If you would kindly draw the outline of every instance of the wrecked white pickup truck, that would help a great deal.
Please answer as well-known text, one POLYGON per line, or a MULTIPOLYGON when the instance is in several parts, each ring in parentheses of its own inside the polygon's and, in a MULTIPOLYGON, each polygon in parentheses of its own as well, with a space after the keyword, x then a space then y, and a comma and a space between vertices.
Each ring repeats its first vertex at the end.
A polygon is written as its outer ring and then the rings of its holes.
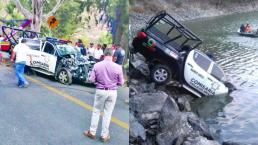
MULTIPOLYGON (((159 85, 166 85, 173 80, 179 82, 182 87, 198 97, 205 96, 224 96, 228 94, 229 90, 227 86, 226 78, 224 72, 216 62, 207 55, 196 48, 203 42, 196 35, 164 11, 162 11, 155 16, 147 23, 146 27, 137 33, 132 42, 132 46, 131 53, 138 53, 142 55, 146 60, 150 74, 148 76, 152 81, 159 85)), ((133 61, 134 60, 130 58, 132 66, 137 67, 133 61)))
POLYGON ((76 79, 85 83, 90 83, 87 81, 89 75, 92 68, 95 63, 94 61, 90 61, 82 56, 79 50, 75 46, 69 45, 68 41, 61 40, 56 38, 48 37, 44 38, 21 38, 25 39, 25 43, 32 49, 27 53, 28 58, 26 62, 26 67, 28 67, 34 71, 42 73, 47 75, 52 76, 62 84, 71 84, 73 79, 76 79))

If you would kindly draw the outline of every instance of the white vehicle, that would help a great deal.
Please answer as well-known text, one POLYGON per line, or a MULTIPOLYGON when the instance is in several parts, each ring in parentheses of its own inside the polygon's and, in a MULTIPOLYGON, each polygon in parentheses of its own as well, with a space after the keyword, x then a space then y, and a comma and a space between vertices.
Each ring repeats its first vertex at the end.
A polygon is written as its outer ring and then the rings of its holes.
POLYGON ((88 77, 93 66, 95 62, 89 61, 82 57, 78 49, 73 46, 68 44, 68 41, 60 40, 55 38, 47 37, 43 39, 35 38, 37 39, 23 38, 27 42, 25 42, 31 49, 27 54, 28 58, 26 62, 26 66, 37 72, 39 72, 50 76, 54 76, 56 80, 63 84, 71 84, 73 79, 77 79, 83 82, 87 83, 88 77))
POLYGON ((207 55, 196 49, 202 42, 198 37, 184 26, 177 21, 171 16, 165 12, 160 12, 148 22, 146 28, 142 29, 133 40, 132 44, 133 48, 132 52, 137 52, 141 54, 145 57, 150 69, 150 79, 157 84, 162 85, 170 83, 172 80, 179 82, 181 86, 195 95, 199 97, 204 96, 224 96, 228 94, 229 90, 225 84, 227 84, 225 75, 222 69, 209 57, 207 55))
POLYGON ((222 83, 226 81, 225 75, 222 69, 212 60, 205 54, 197 50, 192 50, 188 55, 186 61, 185 60, 184 74, 184 78, 188 85, 183 84, 183 87, 187 89, 187 90, 191 90, 191 92, 200 97, 201 97, 199 93, 198 93, 191 88, 193 88, 202 94, 206 96, 225 95, 227 95, 228 91, 228 88, 222 83))

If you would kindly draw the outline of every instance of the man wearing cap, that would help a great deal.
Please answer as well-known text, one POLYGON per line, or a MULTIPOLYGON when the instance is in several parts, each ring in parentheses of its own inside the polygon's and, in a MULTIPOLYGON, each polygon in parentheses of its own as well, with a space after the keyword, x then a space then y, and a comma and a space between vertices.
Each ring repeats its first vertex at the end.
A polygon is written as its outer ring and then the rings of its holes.
POLYGON ((101 137, 101 141, 105 142, 109 140, 110 139, 109 128, 110 123, 113 110, 116 102, 117 94, 117 87, 123 85, 124 81, 122 69, 122 67, 112 61, 112 49, 108 48, 107 48, 104 53, 105 57, 103 61, 96 63, 93 68, 92 72, 89 79, 92 82, 96 84, 96 90, 94 102, 90 128, 89 130, 84 132, 84 135, 93 139, 95 139, 99 120, 99 116, 102 108, 104 107, 102 125, 101 137))

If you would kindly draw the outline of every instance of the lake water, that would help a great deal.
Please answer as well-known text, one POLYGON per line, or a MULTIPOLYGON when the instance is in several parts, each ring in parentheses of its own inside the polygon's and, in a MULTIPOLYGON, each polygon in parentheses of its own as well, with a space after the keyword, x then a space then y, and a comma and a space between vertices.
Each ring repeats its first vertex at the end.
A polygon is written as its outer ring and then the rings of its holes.
POLYGON ((192 109, 211 126, 212 131, 216 133, 216 138, 222 141, 231 141, 249 144, 258 144, 258 38, 253 38, 241 36, 236 33, 242 23, 250 23, 256 30, 258 27, 258 12, 250 12, 248 13, 236 14, 225 16, 210 18, 200 19, 183 23, 191 29, 191 30, 203 40, 203 44, 200 49, 206 52, 208 51, 213 53, 216 58, 217 63, 221 65, 225 72, 229 81, 233 83, 236 86, 237 90, 231 93, 229 96, 225 97, 202 98, 194 100, 192 104, 192 109))

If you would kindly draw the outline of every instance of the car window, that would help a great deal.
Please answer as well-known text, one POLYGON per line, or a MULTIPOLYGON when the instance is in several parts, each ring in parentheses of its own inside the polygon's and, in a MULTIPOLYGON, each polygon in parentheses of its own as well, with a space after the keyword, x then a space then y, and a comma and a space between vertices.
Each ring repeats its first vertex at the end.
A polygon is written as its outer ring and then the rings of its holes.
POLYGON ((31 49, 36 50, 40 50, 40 40, 26 39, 26 40, 25 44, 29 46, 31 49))
POLYGON ((207 71, 211 63, 211 61, 209 59, 198 52, 195 51, 194 54, 194 58, 193 58, 196 63, 203 69, 206 71, 207 71))
POLYGON ((154 26, 149 29, 149 31, 157 37, 163 42, 165 42, 169 40, 170 39, 167 34, 168 30, 172 27, 170 25, 166 23, 162 20, 161 20, 154 25, 154 26))
POLYGON ((72 54, 79 55, 80 53, 80 52, 76 47, 69 45, 65 45, 67 44, 63 45, 65 44, 61 45, 57 45, 57 50, 58 48, 59 53, 61 56, 64 55, 68 55, 72 54))
POLYGON ((51 43, 47 42, 46 41, 45 46, 43 51, 49 54, 50 54, 54 55, 55 51, 55 49, 53 45, 51 43))
POLYGON ((211 75, 220 80, 224 78, 225 77, 223 72, 221 68, 216 65, 218 64, 214 64, 211 72, 211 75))
POLYGON ((182 46, 187 45, 194 47, 200 42, 199 40, 195 40, 194 36, 192 36, 192 34, 182 26, 177 25, 177 23, 171 23, 167 20, 166 19, 162 19, 160 20, 148 29, 147 28, 147 32, 150 32, 150 34, 154 35, 154 38, 161 41, 161 43, 165 43, 165 42, 170 46, 175 49, 180 50, 182 46))

